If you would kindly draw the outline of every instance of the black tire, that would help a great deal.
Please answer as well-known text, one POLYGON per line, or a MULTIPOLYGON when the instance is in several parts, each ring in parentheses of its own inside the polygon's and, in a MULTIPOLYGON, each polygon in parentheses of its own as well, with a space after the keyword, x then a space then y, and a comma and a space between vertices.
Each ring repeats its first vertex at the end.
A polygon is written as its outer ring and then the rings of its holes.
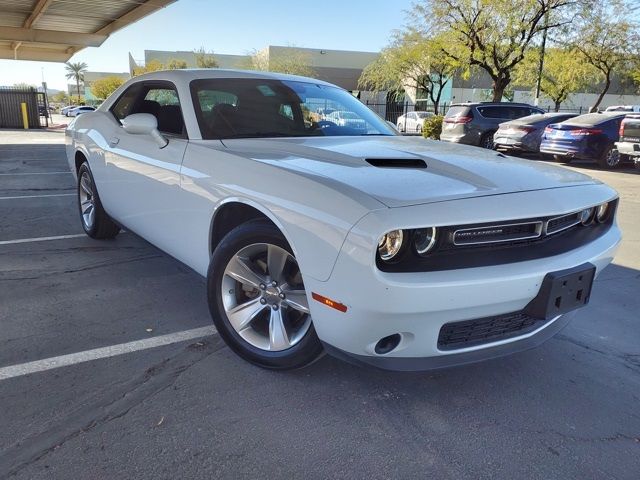
POLYGON ((560 163, 564 163, 569 164, 571 160, 570 157, 561 155, 553 155, 553 160, 560 163))
POLYGON ((615 146, 611 145, 606 147, 603 153, 597 160, 598 165, 602 168, 611 170, 619 167, 621 162, 620 155, 615 146))
POLYGON ((493 139, 494 133, 496 132, 492 131, 486 133, 481 137, 479 146, 483 148, 493 150, 495 149, 495 145, 493 139))
POLYGON ((634 164, 636 170, 640 171, 640 158, 635 157, 634 164))
POLYGON ((545 161, 553 161, 554 159, 554 155, 550 154, 542 153, 540 153, 540 159, 544 160, 545 161))
POLYGON ((229 263, 236 254, 246 247, 256 244, 269 244, 277 246, 293 255, 291 248, 282 234, 275 225, 266 220, 252 220, 235 228, 226 235, 214 251, 208 271, 207 282, 208 306, 217 331, 229 347, 242 358, 253 364, 263 368, 281 370, 300 368, 311 364, 323 355, 323 348, 312 324, 298 343, 285 350, 277 351, 270 351, 254 346, 240 336, 230 323, 223 303, 222 292, 224 273, 229 263))
POLYGON ((120 228, 109 216, 104 210, 102 206, 92 173, 86 160, 81 166, 78 172, 77 191, 78 206, 80 216, 81 224, 86 234, 90 237, 96 239, 113 239, 119 233, 120 228), (82 184, 83 178, 89 178, 91 185, 93 194, 92 195, 93 209, 95 210, 93 224, 88 224, 83 217, 83 209, 81 197, 82 184))

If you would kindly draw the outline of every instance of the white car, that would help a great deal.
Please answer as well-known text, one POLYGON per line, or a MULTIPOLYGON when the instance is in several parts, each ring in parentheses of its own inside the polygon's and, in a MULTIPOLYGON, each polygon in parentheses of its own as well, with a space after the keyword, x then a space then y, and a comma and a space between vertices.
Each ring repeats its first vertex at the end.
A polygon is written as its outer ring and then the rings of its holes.
POLYGON ((399 116, 396 122, 397 129, 403 133, 415 133, 420 134, 423 128, 424 122, 427 118, 433 117, 434 113, 422 111, 413 111, 399 116))
POLYGON ((96 110, 94 107, 88 106, 78 106, 67 111, 66 116, 69 117, 75 117, 79 115, 95 111, 96 110))
POLYGON ((61 114, 67 116, 69 111, 75 108, 77 108, 77 105, 69 105, 71 106, 66 106, 61 109, 61 114))
POLYGON ((389 125, 344 90, 317 80, 286 75, 216 69, 163 71, 139 76, 127 82, 96 110, 73 119, 66 131, 68 161, 77 178, 80 220, 87 235, 97 239, 113 239, 124 226, 206 277, 209 308, 218 333, 238 355, 262 367, 278 369, 306 366, 325 352, 356 362, 397 370, 419 370, 465 363, 507 354, 537 345, 563 328, 575 310, 588 302, 594 276, 611 262, 621 237, 615 217, 618 200, 615 190, 587 176, 555 166, 512 158, 476 148, 397 135, 389 125), (324 103, 356 114, 366 127, 359 136, 333 122, 309 120, 324 103))

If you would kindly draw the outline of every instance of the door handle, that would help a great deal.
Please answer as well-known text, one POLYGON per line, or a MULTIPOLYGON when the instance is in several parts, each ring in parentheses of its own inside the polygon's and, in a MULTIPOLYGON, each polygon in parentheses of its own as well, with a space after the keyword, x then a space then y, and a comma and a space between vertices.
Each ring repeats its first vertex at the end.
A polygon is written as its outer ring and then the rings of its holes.
POLYGON ((109 146, 111 147, 115 147, 119 143, 120 139, 116 137, 113 137, 109 142, 109 146))

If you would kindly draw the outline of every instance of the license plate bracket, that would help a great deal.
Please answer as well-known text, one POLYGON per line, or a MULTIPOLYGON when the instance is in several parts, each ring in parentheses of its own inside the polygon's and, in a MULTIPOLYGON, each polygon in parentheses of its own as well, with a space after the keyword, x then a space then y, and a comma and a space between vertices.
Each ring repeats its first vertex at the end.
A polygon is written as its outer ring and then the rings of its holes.
POLYGON ((525 313, 536 318, 543 318, 547 320, 584 306, 588 304, 597 267, 590 263, 586 263, 573 268, 549 273, 544 278, 538 294, 525 308, 525 313))

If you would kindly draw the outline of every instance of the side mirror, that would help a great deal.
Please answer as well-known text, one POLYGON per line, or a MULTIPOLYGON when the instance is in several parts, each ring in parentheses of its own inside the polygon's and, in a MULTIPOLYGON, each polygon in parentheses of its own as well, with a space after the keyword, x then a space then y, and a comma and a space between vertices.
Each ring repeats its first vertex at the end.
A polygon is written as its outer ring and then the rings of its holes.
POLYGON ((126 117, 122 120, 122 126, 127 133, 132 134, 150 135, 159 146, 159 148, 163 148, 168 144, 168 140, 160 133, 157 127, 157 120, 154 115, 147 113, 135 113, 137 114, 132 114, 126 117))

